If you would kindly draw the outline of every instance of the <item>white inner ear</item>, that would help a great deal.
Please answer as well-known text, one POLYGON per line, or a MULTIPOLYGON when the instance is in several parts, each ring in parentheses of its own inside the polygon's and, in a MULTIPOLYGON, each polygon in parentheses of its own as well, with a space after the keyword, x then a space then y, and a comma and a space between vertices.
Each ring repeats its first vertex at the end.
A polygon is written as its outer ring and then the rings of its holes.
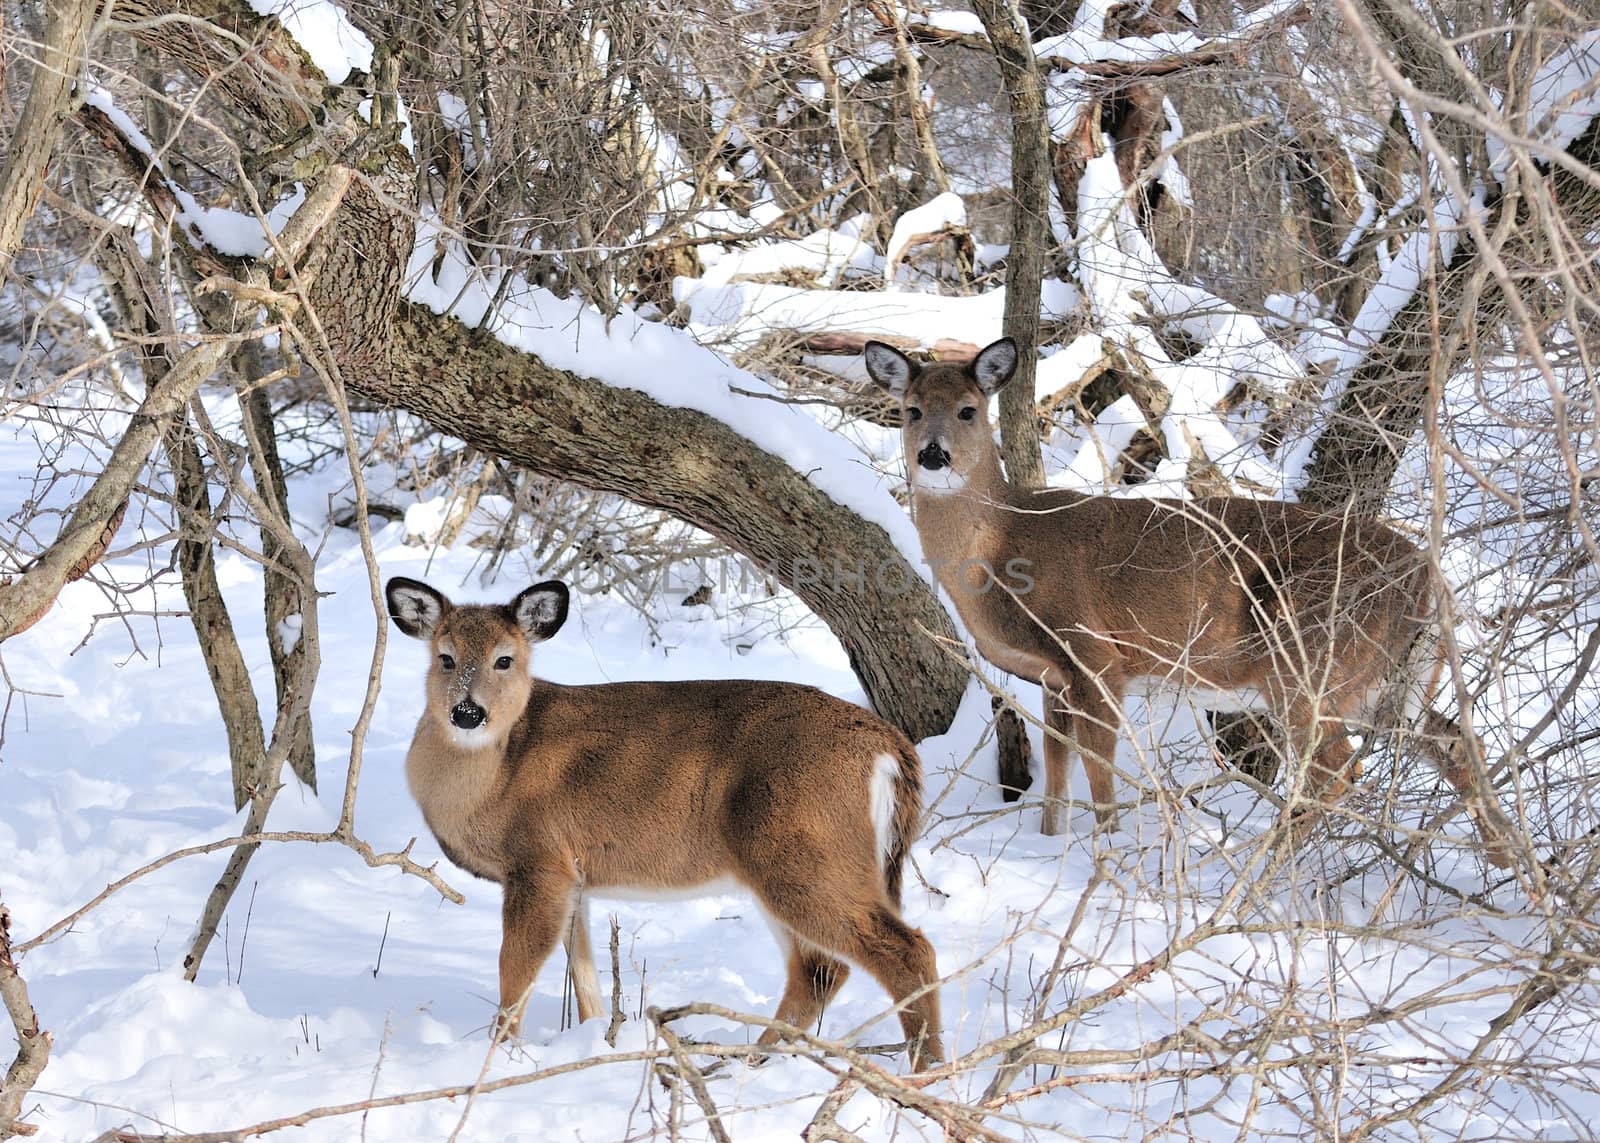
POLYGON ((559 600, 554 592, 541 592, 526 597, 522 600, 518 610, 518 622, 527 632, 534 633, 554 622, 559 614, 559 600))
POLYGON ((910 362, 889 347, 874 344, 865 349, 865 363, 869 374, 873 379, 886 386, 898 397, 903 394, 910 381, 910 362))
POLYGON ((394 592, 403 618, 412 625, 424 631, 431 631, 437 624, 440 618, 441 610, 436 600, 426 594, 405 589, 394 592))
POLYGON ((987 391, 1001 384, 1011 376, 1017 364, 1017 356, 1015 346, 1008 342, 1001 342, 987 348, 980 353, 974 364, 974 374, 979 384, 987 391))

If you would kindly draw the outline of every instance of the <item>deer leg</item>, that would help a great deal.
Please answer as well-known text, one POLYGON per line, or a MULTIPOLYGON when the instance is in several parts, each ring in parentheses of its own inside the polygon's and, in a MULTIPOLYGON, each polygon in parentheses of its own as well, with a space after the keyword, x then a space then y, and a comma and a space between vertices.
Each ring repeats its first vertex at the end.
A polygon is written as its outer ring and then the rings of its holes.
POLYGON ((1122 720, 1121 686, 1113 686, 1114 679, 1109 670, 1095 676, 1074 673, 1069 691, 1073 707, 1073 738, 1083 763, 1094 808, 1097 829, 1116 829, 1118 816, 1114 783, 1114 757, 1122 720))
POLYGON ((849 925, 848 940, 839 951, 858 963, 877 979, 900 1008, 899 1016, 914 1071, 922 1071, 943 1059, 935 951, 921 932, 908 926, 887 904, 875 904, 849 925))
POLYGON ((523 1010, 539 969, 567 929, 577 888, 573 877, 549 870, 512 872, 504 883, 502 943, 499 956, 500 1008, 495 1032, 512 1038, 520 1034, 523 1010))
POLYGON ((563 940, 580 1023, 608 1013, 602 997, 590 941, 587 900, 580 890, 575 894, 571 914, 563 940))
MULTIPOLYGON (((1514 827, 1500 809, 1492 787, 1480 780, 1480 773, 1472 763, 1464 728, 1430 708, 1424 711, 1420 742, 1424 757, 1437 768, 1451 785, 1466 801, 1475 821, 1489 863, 1499 869, 1511 868, 1516 863, 1510 841, 1514 827)), ((1479 743, 1478 756, 1483 754, 1479 743)))
POLYGON ((1047 836, 1055 836, 1063 832, 1064 803, 1067 793, 1070 752, 1069 741, 1073 731, 1073 717, 1064 705, 1064 697, 1053 692, 1051 688, 1043 687, 1045 725, 1044 752, 1046 779, 1041 825, 1041 833, 1047 836))
MULTIPOLYGON (((899 1017, 916 1071, 943 1058, 940 1037, 938 976, 934 951, 922 933, 904 923, 882 889, 864 880, 846 863, 810 862, 811 877, 794 876, 760 885, 759 894, 765 907, 793 937, 802 957, 813 948, 825 959, 828 953, 851 960, 875 977, 899 1007, 899 1017)), ((820 985, 798 982, 812 990, 810 1000, 803 993, 794 999, 798 1009, 814 1003, 820 985)), ((787 989, 782 1005, 792 999, 787 989)))
MULTIPOLYGON (((786 984, 774 1018, 803 1030, 814 1024, 846 979, 850 970, 847 964, 784 929, 783 935, 788 947, 786 984)), ((782 1037, 777 1029, 769 1028, 760 1036, 758 1043, 768 1045, 778 1042, 782 1037)))

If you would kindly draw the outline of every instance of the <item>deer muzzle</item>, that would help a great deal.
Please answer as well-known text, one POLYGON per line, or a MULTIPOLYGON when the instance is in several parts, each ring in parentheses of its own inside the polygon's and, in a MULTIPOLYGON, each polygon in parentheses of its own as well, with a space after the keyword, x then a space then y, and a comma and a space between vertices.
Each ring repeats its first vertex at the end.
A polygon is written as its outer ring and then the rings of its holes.
POLYGON ((487 711, 469 698, 464 698, 451 709, 450 720, 455 727, 465 730, 473 730, 483 725, 487 717, 487 711))
POLYGON ((951 455, 939 444, 935 441, 930 441, 917 453, 917 461, 922 468, 934 471, 942 470, 950 465, 951 455))

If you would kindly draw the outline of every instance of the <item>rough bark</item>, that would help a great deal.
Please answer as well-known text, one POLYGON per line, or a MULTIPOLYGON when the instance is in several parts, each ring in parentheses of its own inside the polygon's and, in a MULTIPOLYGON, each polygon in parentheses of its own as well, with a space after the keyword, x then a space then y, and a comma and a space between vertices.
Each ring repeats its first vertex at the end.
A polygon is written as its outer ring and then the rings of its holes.
POLYGON ((6 148, 0 172, 0 273, 8 267, 45 184, 45 173, 73 104, 73 90, 81 70, 97 4, 96 0, 49 0, 46 6, 44 40, 30 81, 26 103, 6 148))
MULTIPOLYGON (((918 739, 945 730, 968 680, 965 666, 946 648, 959 644, 949 618, 923 580, 908 579, 887 533, 826 496, 784 461, 757 448, 720 421, 550 367, 533 356, 402 299, 401 282, 415 227, 403 204, 414 201, 407 155, 373 144, 359 161, 364 175, 352 182, 319 250, 308 261, 316 267, 306 305, 328 364, 351 392, 408 409, 479 448, 539 472, 664 509, 707 530, 773 572, 822 618, 839 638, 876 710, 918 739), (869 573, 859 581, 829 582, 835 560, 846 571, 864 563, 869 573), (818 564, 831 572, 817 581, 806 573, 818 564), (894 570, 881 580, 875 573, 880 566, 894 570)), ((320 79, 274 21, 259 18, 238 0, 130 0, 128 8, 148 19, 133 31, 208 80, 270 136, 301 139, 310 89, 321 90, 320 79), (232 39, 197 34, 198 21, 211 21, 257 46, 241 58, 232 39), (177 11, 194 20, 161 20, 177 11)), ((352 132, 374 135, 386 125, 345 118, 328 126, 323 145, 346 144, 352 132)))
POLYGON ((1012 217, 1007 262, 1004 331, 1022 347, 1015 378, 1001 391, 999 415, 1002 457, 1008 478, 1015 487, 1042 488, 1044 480, 1035 398, 1036 347, 1039 343, 1039 313, 1045 253, 1051 242, 1048 217, 1050 178, 1050 136, 1046 114, 1044 80, 1035 62, 1027 28, 1014 0, 974 0, 973 8, 983 22, 999 61, 1012 124, 1012 217))
POLYGON ((1024 792, 1031 787, 1033 780, 1031 770, 1032 753, 1024 722, 1015 709, 1005 704, 1004 698, 996 697, 991 700, 996 716, 995 725, 997 745, 999 782, 1003 801, 1010 803, 1018 801, 1024 792))

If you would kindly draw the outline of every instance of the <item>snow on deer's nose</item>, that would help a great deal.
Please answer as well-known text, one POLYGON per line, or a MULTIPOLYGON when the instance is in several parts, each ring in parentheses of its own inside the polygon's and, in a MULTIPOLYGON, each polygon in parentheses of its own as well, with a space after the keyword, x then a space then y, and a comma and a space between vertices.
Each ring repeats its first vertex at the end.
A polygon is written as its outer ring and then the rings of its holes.
POLYGON ((477 729, 486 721, 487 713, 485 709, 471 700, 465 698, 452 708, 450 716, 451 722, 455 727, 464 730, 470 730, 477 729))

